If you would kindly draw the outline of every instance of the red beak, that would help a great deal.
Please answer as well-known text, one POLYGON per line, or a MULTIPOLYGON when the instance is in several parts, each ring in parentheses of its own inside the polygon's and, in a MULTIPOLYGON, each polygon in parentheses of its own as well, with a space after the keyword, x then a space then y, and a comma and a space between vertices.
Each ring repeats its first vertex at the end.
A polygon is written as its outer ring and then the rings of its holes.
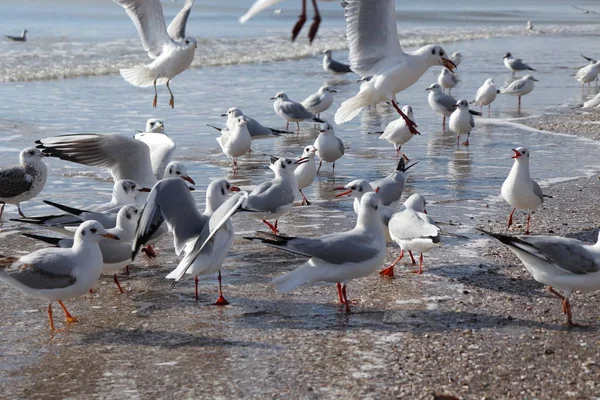
POLYGON ((340 190, 344 190, 344 192, 338 194, 334 197, 336 198, 344 196, 349 195, 352 193, 352 190, 348 190, 344 187, 337 187, 333 189, 335 190, 333 191, 340 190))
POLYGON ((426 209, 424 209, 424 214, 428 214, 426 209))
POLYGON ((233 192, 239 192, 241 189, 239 187, 235 186, 231 186, 229 190, 233 192))
POLYGON ((520 157, 521 157, 521 155, 516 149, 512 149, 512 150, 515 154, 510 158, 516 159, 520 157))
POLYGON ((454 71, 457 67, 454 62, 449 59, 442 57, 442 60, 444 67, 448 68, 450 71, 454 72, 454 71))
POLYGON ((192 184, 193 185, 195 185, 195 181, 190 177, 188 176, 183 177, 181 178, 188 182, 192 184))
POLYGON ((138 189, 139 192, 151 192, 151 189, 149 188, 144 188, 146 187, 138 189))
POLYGON ((378 187, 375 189, 375 193, 378 193, 380 189, 380 187, 378 187))

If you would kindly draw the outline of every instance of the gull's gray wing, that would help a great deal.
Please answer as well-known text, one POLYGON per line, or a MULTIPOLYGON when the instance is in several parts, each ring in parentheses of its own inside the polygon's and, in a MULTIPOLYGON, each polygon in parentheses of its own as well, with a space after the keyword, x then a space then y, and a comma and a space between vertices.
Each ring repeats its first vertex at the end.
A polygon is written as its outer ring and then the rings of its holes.
POLYGON ((353 72, 350 66, 350 65, 345 64, 332 59, 331 58, 328 64, 328 67, 332 70, 339 73, 346 73, 353 72))
POLYGON ((385 206, 389 206, 400 199, 405 185, 406 176, 401 172, 395 171, 387 177, 371 183, 373 190, 379 189, 377 192, 379 201, 385 206))
POLYGON ((310 119, 315 116, 307 110, 302 104, 291 101, 284 101, 281 105, 281 109, 283 113, 295 119, 310 119))
POLYGON ((179 41, 183 40, 186 36, 185 31, 188 18, 195 0, 186 0, 183 7, 175 17, 170 24, 167 29, 168 35, 175 41, 179 41))
POLYGON ((271 180, 260 185, 251 192, 247 200, 244 210, 249 211, 259 211, 275 213, 282 205, 289 204, 295 199, 295 193, 291 190, 291 186, 287 189, 283 183, 276 184, 271 180))
POLYGON ((441 93, 437 93, 435 97, 435 101, 450 112, 453 112, 456 108, 456 99, 452 96, 447 94, 441 93))
POLYGON ((349 57, 351 70, 362 76, 375 75, 383 71, 403 59, 405 55, 399 42, 396 18, 395 0, 347 0, 342 2, 345 10, 346 28, 346 33, 350 52, 349 57))
POLYGON ((31 188, 33 180, 31 176, 27 174, 25 169, 19 166, 5 168, 0 170, 0 198, 9 198, 14 197, 26 192, 31 188))
POLYGON ((521 71, 524 70, 535 70, 528 66, 527 64, 523 63, 521 59, 514 59, 510 61, 510 64, 513 69, 521 71))
POLYGON ((517 92, 523 88, 526 83, 526 81, 522 79, 518 79, 510 83, 506 88, 502 89, 501 88, 501 93, 506 94, 517 92))
POLYGON ((336 136, 335 138, 336 138, 338 146, 338 148, 342 155, 346 154, 345 153, 345 150, 344 145, 342 140, 336 136))
POLYGON ((75 134, 71 135, 64 135, 46 138, 36 141, 37 147, 50 156, 85 165, 106 168, 110 170, 114 181, 129 179, 141 185, 149 187, 156 182, 152 168, 149 146, 144 142, 116 134, 75 134))
POLYGON ((376 256, 379 251, 372 246, 373 242, 373 238, 363 232, 356 232, 354 230, 346 232, 329 234, 316 238, 279 236, 264 232, 257 232, 257 237, 247 239, 260 241, 265 244, 292 253, 320 259, 332 264, 338 265, 349 262, 361 262, 367 260, 376 256))
POLYGON ((471 128, 474 128, 475 127, 474 118, 472 114, 469 114, 470 118, 470 124, 471 128))
POLYGON ((73 260, 65 255, 70 253, 71 249, 51 248, 39 250, 22 257, 16 262, 4 270, 5 273, 20 283, 31 288, 38 289, 53 289, 64 288, 76 282, 76 278, 71 274, 75 266, 73 260))
POLYGON ((403 240, 410 240, 420 238, 434 238, 439 236, 440 228, 432 224, 426 214, 420 213, 409 209, 405 209, 394 214, 389 222, 389 226, 390 234, 394 237, 403 240))
POLYGON ((264 126, 254 119, 249 117, 246 117, 247 127, 251 137, 268 136, 272 135, 274 133, 271 129, 264 126))
POLYGON ((533 189, 536 196, 540 199, 543 204, 544 201, 544 196, 542 190, 537 182, 532 180, 533 185, 533 189))
POLYGON ((308 108, 314 107, 320 104, 321 102, 321 98, 318 93, 314 93, 307 98, 301 103, 305 108, 310 109, 308 108))
POLYGON ((150 240, 163 223, 166 222, 174 237, 175 253, 180 254, 189 240, 197 236, 202 230, 208 218, 200 214, 188 187, 182 179, 176 178, 170 178, 159 181, 153 188, 145 204, 136 229, 135 237, 132 244, 132 257, 135 257, 141 246, 150 240))
POLYGON ((124 8, 136 27, 144 49, 152 59, 157 58, 163 50, 163 45, 174 44, 167 31, 162 6, 159 0, 113 0, 124 8))

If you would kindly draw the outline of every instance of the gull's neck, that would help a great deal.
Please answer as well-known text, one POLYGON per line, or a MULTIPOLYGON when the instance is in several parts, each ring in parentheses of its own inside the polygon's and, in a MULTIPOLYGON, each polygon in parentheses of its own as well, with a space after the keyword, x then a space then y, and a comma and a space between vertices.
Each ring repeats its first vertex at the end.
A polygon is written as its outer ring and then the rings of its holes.
POLYGON ((519 160, 515 158, 515 161, 508 177, 514 179, 523 178, 530 179, 529 166, 529 161, 526 159, 519 160))
POLYGON ((220 198, 220 196, 216 196, 216 193, 213 193, 213 191, 211 191, 206 193, 206 202, 204 214, 205 215, 209 216, 213 214, 214 212, 223 202, 220 198))
POLYGON ((366 213, 361 203, 359 210, 356 224, 354 229, 356 230, 365 231, 383 237, 383 225, 381 222, 381 218, 378 214, 376 210, 370 208, 366 213))

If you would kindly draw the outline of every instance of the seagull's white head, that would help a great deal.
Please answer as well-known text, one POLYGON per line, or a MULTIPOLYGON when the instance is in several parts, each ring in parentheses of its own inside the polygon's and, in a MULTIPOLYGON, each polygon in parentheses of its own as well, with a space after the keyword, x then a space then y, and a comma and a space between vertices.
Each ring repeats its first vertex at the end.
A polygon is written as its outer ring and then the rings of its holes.
POLYGON ((27 164, 40 164, 43 157, 47 157, 47 155, 37 148, 33 148, 29 148, 23 149, 20 153, 20 163, 23 167, 27 164))
POLYGON ((290 175, 294 175, 294 172, 298 165, 300 165, 309 161, 309 159, 305 157, 299 158, 298 160, 294 161, 290 159, 286 158, 281 158, 271 157, 271 163, 269 168, 274 171, 277 176, 290 175))
POLYGON ((124 231, 134 233, 141 215, 141 209, 137 205, 131 204, 122 207, 118 212, 117 217, 116 226, 124 230, 124 231))
POLYGON ((229 108, 226 114, 222 114, 222 116, 226 116, 229 118, 236 118, 243 115, 242 111, 238 108, 236 107, 233 107, 229 108))
POLYGON ((327 92, 332 93, 337 93, 337 91, 333 89, 328 86, 323 86, 319 89, 319 93, 323 94, 323 93, 327 92))
POLYGON ((317 150, 314 146, 310 145, 309 145, 304 148, 302 155, 303 158, 307 157, 311 159, 314 159, 314 156, 317 150))
POLYGON ((433 83, 426 89, 424 90, 429 91, 430 91, 434 93, 442 93, 442 89, 440 85, 437 83, 433 83))
POLYGON ((246 126, 247 124, 247 120, 245 116, 241 115, 236 118, 236 126, 241 127, 239 128, 246 126))
POLYGON ((165 179, 170 178, 180 178, 194 185, 195 185, 195 182, 188 174, 187 168, 180 162, 176 161, 172 161, 172 162, 168 164, 165 170, 165 179))
POLYGON ((112 195, 120 204, 124 204, 133 203, 138 193, 143 192, 150 192, 151 190, 147 188, 140 187, 137 183, 131 180, 127 179, 123 179, 118 181, 114 183, 112 195))
POLYGON ((469 103, 467 100, 461 99, 463 100, 459 100, 456 104, 457 107, 462 110, 468 110, 469 108, 469 103))
POLYGON ((417 53, 423 54, 427 57, 428 63, 431 66, 440 65, 445 67, 452 71, 457 68, 454 62, 448 58, 448 54, 444 51, 442 47, 435 45, 427 45, 418 50, 417 53))
POLYGON ((328 57, 331 57, 332 55, 332 51, 328 49, 326 50, 325 50, 321 53, 328 57))
POLYGON ((228 194, 231 192, 239 192, 240 188, 236 186, 231 185, 227 180, 214 180, 208 185, 206 193, 206 203, 209 209, 213 211, 215 210, 223 204, 227 198, 228 194))
POLYGON ((162 120, 156 118, 152 118, 147 120, 146 125, 145 132, 160 133, 164 133, 164 124, 162 120))
POLYGON ((489 78, 483 83, 488 86, 494 86, 495 88, 495 83, 493 79, 491 78, 489 78))
POLYGON ((187 37, 180 43, 182 43, 184 47, 188 48, 193 47, 194 49, 197 48, 197 43, 195 38, 191 37, 187 37))
POLYGON ((375 221, 379 219, 378 211, 379 205, 378 194, 374 192, 368 192, 363 195, 360 201, 360 204, 358 212, 359 216, 359 220, 370 222, 375 221))
POLYGON ((358 199, 361 200, 361 199, 365 193, 373 192, 373 188, 367 181, 362 179, 352 181, 343 187, 335 187, 333 191, 342 190, 344 191, 340 193, 335 196, 336 197, 349 196, 353 196, 358 199))
POLYGON ((450 59, 454 61, 456 64, 456 62, 460 63, 460 62, 463 57, 463 55, 459 52, 454 52, 450 57, 450 59))
POLYGON ((413 118, 413 110, 412 106, 408 105, 406 105, 401 108, 402 112, 412 120, 413 118))
POLYGON ((333 136, 334 132, 334 129, 332 125, 328 123, 324 123, 321 127, 320 134, 330 135, 331 133, 333 136))
POLYGON ((417 193, 415 193, 409 197, 404 203, 405 207, 413 210, 418 212, 427 213, 426 208, 426 202, 425 198, 421 195, 417 193))
POLYGON ((278 92, 275 96, 270 99, 273 100, 281 100, 279 101, 289 100, 287 94, 283 92, 278 92))
POLYGON ((540 81, 536 79, 531 75, 527 75, 522 78, 525 81, 539 82, 540 81))
POLYGON ((523 147, 519 147, 511 150, 515 153, 514 154, 511 158, 513 158, 516 162, 527 161, 529 160, 530 154, 527 148, 523 147))
POLYGON ((75 244, 85 242, 94 242, 96 243, 103 239, 111 239, 120 240, 116 235, 108 233, 104 227, 98 222, 94 220, 89 220, 91 221, 86 221, 79 225, 74 237, 75 241, 75 244))

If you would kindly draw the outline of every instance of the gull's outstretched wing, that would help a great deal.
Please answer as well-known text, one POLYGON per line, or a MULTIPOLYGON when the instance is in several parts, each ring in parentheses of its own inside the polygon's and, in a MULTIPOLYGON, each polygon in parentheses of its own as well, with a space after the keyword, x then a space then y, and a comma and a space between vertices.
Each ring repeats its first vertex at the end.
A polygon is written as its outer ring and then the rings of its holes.
POLYGON ((187 21, 189 17, 191 10, 195 0, 186 0, 183 7, 175 17, 169 25, 167 29, 168 35, 175 41, 179 41, 183 40, 186 36, 185 32, 186 28, 187 21))
POLYGON ((265 9, 271 6, 280 2, 282 0, 256 0, 247 12, 243 16, 239 18, 239 22, 242 24, 246 22, 250 19, 255 15, 259 13, 265 9))
POLYGON ((404 53, 399 42, 396 20, 395 0, 347 0, 341 3, 345 7, 346 31, 350 51, 349 58, 352 71, 362 76, 377 75, 404 57, 404 53))
POLYGON ((36 141, 37 147, 50 156, 73 162, 90 166, 103 167, 110 170, 114 180, 129 179, 143 186, 150 187, 156 182, 152 168, 149 147, 144 143, 135 139, 115 134, 75 134, 58 136, 41 139, 36 141))
POLYGON ((113 0, 124 8, 136 27, 144 48, 147 52, 150 58, 154 59, 158 57, 162 51, 164 45, 174 43, 167 32, 162 6, 159 0, 113 0))

